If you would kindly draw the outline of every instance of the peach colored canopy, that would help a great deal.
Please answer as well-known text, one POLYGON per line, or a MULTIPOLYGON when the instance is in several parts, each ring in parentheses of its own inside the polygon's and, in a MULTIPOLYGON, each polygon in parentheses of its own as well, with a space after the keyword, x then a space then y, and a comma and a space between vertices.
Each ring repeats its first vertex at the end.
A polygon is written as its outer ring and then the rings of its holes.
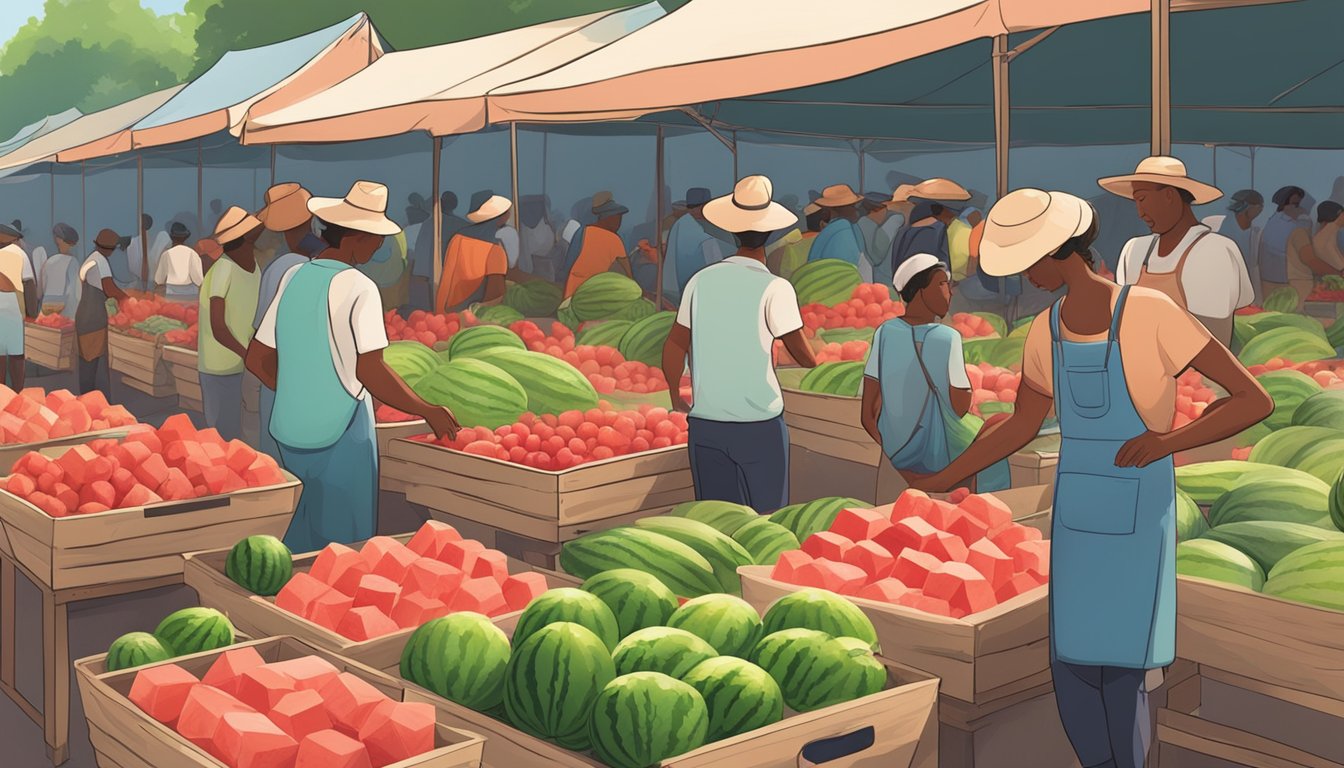
POLYGON ((541 74, 595 51, 665 15, 657 1, 639 6, 564 19, 443 45, 389 53, 363 71, 338 84, 286 108, 249 116, 241 135, 244 144, 355 141, 423 130, 437 136, 477 131, 487 126, 486 95, 495 87, 541 74))
POLYGON ((183 86, 173 87, 152 93, 113 107, 83 116, 53 131, 32 140, 0 158, 0 168, 12 168, 50 160, 57 160, 60 152, 71 147, 93 145, 128 128, 155 110, 181 90, 183 86))

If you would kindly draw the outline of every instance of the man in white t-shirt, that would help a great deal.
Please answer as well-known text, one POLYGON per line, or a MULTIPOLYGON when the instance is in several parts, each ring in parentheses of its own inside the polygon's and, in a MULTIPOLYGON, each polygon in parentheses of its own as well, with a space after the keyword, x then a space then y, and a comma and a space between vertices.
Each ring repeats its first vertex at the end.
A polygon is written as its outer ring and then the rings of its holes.
POLYGON ((801 333, 803 326, 793 285, 767 270, 765 246, 773 231, 794 225, 797 216, 772 199, 772 183, 765 176, 749 176, 738 182, 732 194, 706 203, 703 216, 712 224, 734 234, 739 246, 736 254, 698 271, 686 285, 676 319, 663 350, 662 364, 675 410, 689 411, 689 450, 697 499, 714 499, 744 504, 763 514, 788 504, 788 434, 782 417, 783 401, 773 362, 773 343, 779 338, 798 363, 809 368, 817 365, 811 347, 801 333), (689 352, 694 406, 689 409, 678 388, 689 352))
POLYGON ((1196 219, 1191 206, 1211 203, 1223 195, 1219 189, 1189 177, 1182 162, 1172 157, 1149 157, 1140 163, 1134 174, 1100 179, 1098 185, 1110 192, 1134 200, 1139 216, 1154 234, 1131 239, 1123 248, 1116 271, 1117 283, 1139 285, 1161 291, 1196 318, 1225 346, 1231 343, 1235 311, 1254 302, 1254 293, 1242 254, 1233 240, 1215 233, 1196 219))
POLYGON ((180 222, 175 222, 171 225, 169 233, 172 244, 159 258, 154 277, 154 285, 165 287, 165 294, 168 299, 181 302, 196 302, 204 278, 204 274, 200 255, 186 243, 191 234, 185 225, 180 222))
POLYGON ((367 263, 388 237, 401 229, 386 216, 387 188, 374 182, 357 181, 345 198, 310 198, 306 207, 324 224, 323 238, 330 247, 311 261, 294 266, 282 277, 275 300, 271 302, 247 351, 246 367, 277 394, 269 427, 286 469, 303 481, 302 495, 284 542, 294 551, 312 551, 333 542, 352 543, 376 534, 378 455, 374 431, 373 398, 394 408, 423 417, 436 435, 454 437, 459 427, 449 409, 431 405, 415 394, 382 358, 388 344, 378 286, 354 267, 367 263))

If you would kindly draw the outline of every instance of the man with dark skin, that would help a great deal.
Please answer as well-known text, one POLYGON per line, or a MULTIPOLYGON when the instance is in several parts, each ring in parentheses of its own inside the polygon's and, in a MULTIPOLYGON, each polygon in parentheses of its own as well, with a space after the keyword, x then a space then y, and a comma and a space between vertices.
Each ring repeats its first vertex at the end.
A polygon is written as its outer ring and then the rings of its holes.
POLYGON ((128 296, 115 282, 109 260, 119 246, 119 236, 110 229, 103 229, 94 240, 95 249, 83 263, 78 273, 83 287, 75 317, 75 329, 78 343, 79 359, 78 364, 81 395, 97 388, 98 371, 100 364, 106 360, 108 317, 106 299, 111 298, 121 302, 128 296))
POLYGON ((609 271, 614 264, 618 264, 627 277, 634 277, 625 246, 619 234, 627 208, 611 199, 609 193, 600 193, 595 198, 593 212, 597 221, 584 229, 581 248, 575 257, 566 282, 564 295, 569 298, 583 282, 595 275, 609 271))
POLYGON ((221 243, 224 253, 202 281, 198 304, 200 317, 205 324, 199 339, 198 366, 204 415, 207 426, 216 429, 225 440, 241 439, 245 370, 244 361, 253 332, 261 276, 256 260, 256 244, 264 229, 261 222, 238 207, 231 207, 222 215, 214 233, 214 239, 221 243))

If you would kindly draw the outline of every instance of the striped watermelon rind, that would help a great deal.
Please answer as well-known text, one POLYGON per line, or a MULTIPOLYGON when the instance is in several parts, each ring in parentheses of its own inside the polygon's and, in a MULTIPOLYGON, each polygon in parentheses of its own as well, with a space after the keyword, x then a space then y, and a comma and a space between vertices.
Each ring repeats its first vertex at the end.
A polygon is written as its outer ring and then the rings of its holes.
POLYGON ((529 394, 516 379, 500 368, 485 361, 468 357, 456 357, 438 368, 434 374, 425 378, 413 389, 430 404, 449 407, 462 426, 484 426, 491 429, 515 423, 522 414, 528 410, 529 394))
POLYGON ((789 278, 794 287, 800 305, 817 303, 829 306, 834 306, 850 299, 854 291, 863 282, 857 267, 836 259, 824 259, 806 263, 797 269, 789 278))
POLYGON ((1198 539, 1180 542, 1176 548, 1176 570, 1178 574, 1219 581, 1258 591, 1264 586, 1265 574, 1261 567, 1247 555, 1229 545, 1209 539, 1198 539))
POLYGON ((679 596, 691 598, 720 591, 711 564, 693 549, 670 537, 642 529, 626 527, 589 534, 563 544, 559 562, 564 571, 580 579, 587 579, 604 571, 635 566, 652 575, 679 596))
POLYGON ((628 329, 634 324, 630 321, 624 320, 610 320, 584 328, 577 333, 576 344, 583 346, 606 346, 615 348, 628 329))
POLYGON ((131 632, 119 637, 109 646, 105 663, 107 672, 111 672, 168 660, 174 655, 171 649, 166 647, 155 635, 144 632, 131 632))
POLYGON ((686 518, 706 524, 727 535, 733 535, 738 529, 760 517, 754 510, 747 506, 731 502, 716 500, 698 500, 681 503, 672 508, 667 515, 686 518))
POLYGON ((678 606, 676 595, 655 577, 640 570, 628 568, 620 568, 600 573, 586 580, 580 587, 604 601, 615 616, 621 638, 648 627, 664 625, 678 606))
POLYGON ((1245 366, 1264 365, 1274 358, 1278 357, 1298 363, 1310 362, 1329 359, 1335 356, 1335 350, 1326 339, 1296 327, 1283 326, 1266 331, 1251 338, 1238 354, 1239 359, 1245 366))
POLYGON ((748 552, 728 536, 708 525, 688 518, 664 516, 645 518, 635 521, 635 527, 661 534, 689 546, 709 562, 719 586, 718 591, 741 595, 741 582, 736 570, 740 567, 754 564, 754 560, 748 552))
POLYGON ((703 698, 694 687, 665 675, 648 671, 618 677, 605 687, 594 706, 590 735, 595 754, 611 768, 644 768, 660 764, 664 759, 689 752, 705 744, 709 727, 709 713, 703 698))
POLYGON ((1212 528, 1205 537, 1231 546, 1250 556, 1266 573, 1270 572, 1279 561, 1296 550, 1309 545, 1329 541, 1344 542, 1344 532, 1336 530, 1326 530, 1305 524, 1265 521, 1247 521, 1230 523, 1212 528))
POLYGON ((480 307, 475 310, 478 321, 482 323, 507 328, 511 325, 524 319, 524 315, 512 307, 502 304, 480 307))
POLYGON ((844 598, 829 591, 815 588, 803 588, 782 597, 770 606, 763 618, 763 635, 769 635, 786 629, 801 628, 823 632, 834 637, 854 637, 867 643, 872 650, 879 651, 875 627, 862 610, 844 598))
POLYGON ((622 356, 628 361, 636 361, 652 366, 658 365, 662 357, 662 351, 675 321, 675 312, 663 311, 634 322, 620 340, 617 347, 622 356))
POLYGON ((658 312, 657 306, 651 301, 647 299, 641 299, 631 303, 623 310, 619 314, 617 319, 633 322, 646 318, 658 312))
POLYGON ((188 655, 226 647, 235 643, 235 630, 225 615, 215 609, 202 607, 191 607, 174 612, 163 619, 153 634, 162 644, 176 656, 188 655))
POLYGON ((1200 506, 1210 506, 1223 494, 1240 484, 1258 482, 1271 478, 1295 479, 1308 485, 1318 480, 1306 472, 1289 468, 1244 461, 1227 460, 1186 465, 1176 468, 1177 487, 1200 506))
POLYGON ((801 543, 813 534, 830 528, 839 512, 847 507, 868 508, 872 505, 850 497, 824 497, 809 502, 791 505, 781 508, 769 516, 769 520, 790 530, 801 543))
POLYGON ((1322 391, 1321 386, 1311 377, 1298 370, 1270 370, 1256 377, 1274 401, 1274 411, 1262 422, 1272 430, 1279 430, 1291 425, 1294 413, 1298 407, 1310 397, 1322 391))
POLYGON ((508 329, 494 325, 481 325, 462 329, 449 340, 446 352, 449 360, 476 357, 480 354, 496 350, 510 348, 522 350, 525 346, 521 338, 508 329))
POLYGON ((721 655, 747 658, 762 635, 762 620, 755 608, 740 598, 726 594, 711 594, 689 600, 675 611, 666 623, 670 627, 685 630, 703 639, 721 655))
POLYGON ((225 574, 228 578, 251 593, 262 596, 274 596, 282 589, 292 576, 293 568, 293 557, 291 551, 278 538, 268 535, 254 535, 239 541, 231 550, 226 560, 225 574))
POLYGON ((1328 499, 1328 508, 1331 519, 1337 529, 1344 531, 1344 471, 1333 481, 1328 499))
POLYGON ((628 277, 611 272, 604 272, 591 277, 579 285, 570 299, 570 308, 578 321, 602 320, 618 316, 631 304, 641 299, 643 292, 639 285, 628 277))
POLYGON ((400 671, 402 677, 421 686, 442 697, 474 710, 484 712, 500 706, 503 701, 506 670, 511 651, 508 637, 485 616, 471 612, 458 612, 428 622, 414 631, 408 640, 401 656, 400 671))
POLYGON ((609 651, 615 648, 620 639, 619 627, 614 613, 602 599, 595 595, 577 588, 564 587, 549 590, 530 602, 519 617, 513 632, 513 643, 520 644, 549 624, 557 622, 570 622, 585 627, 600 639, 609 651))
POLYGON ((512 284, 506 288, 503 303, 512 308, 525 317, 548 317, 554 314, 563 298, 563 291, 560 286, 541 280, 535 280, 512 284))
POLYGON ((1188 494, 1178 490, 1176 501, 1176 528, 1178 541, 1189 541, 1200 538, 1208 531, 1209 525, 1203 513, 1188 494))
POLYGON ((1328 506, 1329 486, 1322 482, 1309 484, 1290 480, 1272 478, 1255 483, 1238 485, 1217 499, 1210 508, 1208 519, 1210 524, 1215 527, 1235 522, 1259 520, 1300 523, 1330 530, 1335 529, 1330 517, 1328 506))
POLYGON ((780 686, 785 703, 796 712, 808 712, 859 698, 880 691, 885 681, 885 671, 869 650, 863 649, 861 640, 836 638, 823 632, 797 628, 769 634, 761 640, 754 653, 753 661, 771 675, 780 686))
POLYGON ((657 625, 634 632, 619 643, 612 655, 616 673, 620 675, 643 671, 657 672, 680 678, 702 662, 720 655, 715 648, 701 638, 685 630, 657 625))
MULTIPOLYGON (((1293 414, 1291 423, 1295 426, 1319 426, 1344 431, 1344 390, 1325 390, 1311 396, 1301 403, 1293 414)), ((1334 325, 1344 329, 1344 319, 1334 325)))
POLYGON ((799 387, 804 391, 847 397, 857 397, 861 392, 864 363, 859 361, 822 363, 811 370, 802 378, 799 387))
POLYGON ((1287 555, 1270 571, 1263 588, 1264 593, 1286 599, 1344 612, 1344 544, 1337 542, 1324 542, 1302 548, 1287 555))
POLYGON ((590 746, 589 727, 594 705, 605 686, 615 678, 615 670, 610 651, 596 635, 586 628, 571 622, 556 622, 546 626, 515 647, 507 666, 504 699, 509 721, 516 727, 536 737, 549 740, 567 749, 582 750, 590 746))
POLYGON ((733 539, 749 552, 756 565, 773 565, 783 552, 799 549, 801 545, 797 538, 790 530, 765 518, 759 518, 744 525, 732 534, 733 539))
POLYGON ((516 349, 500 349, 479 354, 478 359, 497 367, 515 379, 527 394, 527 410, 537 414, 557 414, 575 410, 584 411, 597 407, 599 398, 595 389, 581 371, 566 362, 543 353, 516 349))
POLYGON ((434 371, 440 363, 440 358, 434 351, 418 342, 412 341, 393 341, 383 352, 384 361, 409 385, 414 385, 434 371))
POLYGON ((778 722, 783 716, 783 695, 777 682, 762 668, 744 659, 727 656, 721 656, 701 662, 681 679, 698 690, 705 701, 709 715, 709 729, 708 740, 712 742, 732 737, 778 722))

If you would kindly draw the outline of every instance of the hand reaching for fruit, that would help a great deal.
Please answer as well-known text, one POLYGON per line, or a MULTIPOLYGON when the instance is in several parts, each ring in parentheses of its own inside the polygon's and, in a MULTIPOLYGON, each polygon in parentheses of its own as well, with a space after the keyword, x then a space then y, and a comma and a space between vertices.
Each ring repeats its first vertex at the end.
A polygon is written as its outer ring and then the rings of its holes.
POLYGON ((426 421, 438 438, 455 439, 461 426, 450 409, 446 407, 435 407, 426 415, 426 421))

